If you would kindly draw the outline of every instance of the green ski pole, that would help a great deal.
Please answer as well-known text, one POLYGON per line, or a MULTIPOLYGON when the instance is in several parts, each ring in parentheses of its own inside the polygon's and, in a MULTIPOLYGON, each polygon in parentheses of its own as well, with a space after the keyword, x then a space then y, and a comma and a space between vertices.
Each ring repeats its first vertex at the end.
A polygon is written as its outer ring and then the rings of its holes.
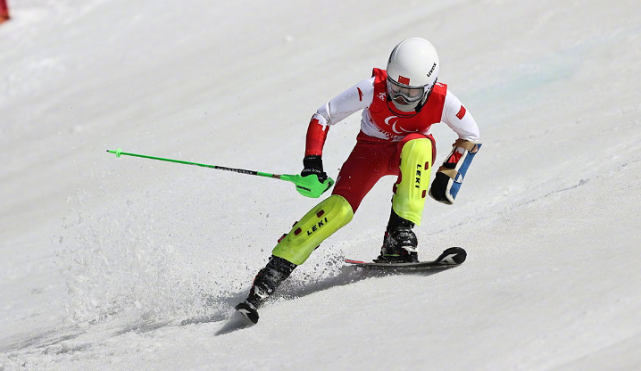
POLYGON ((151 156, 125 152, 119 148, 116 150, 107 150, 108 153, 115 154, 118 159, 121 155, 168 162, 191 165, 225 171, 229 171, 244 174, 278 179, 294 183, 298 192, 307 197, 318 198, 334 184, 334 180, 329 178, 322 183, 310 176, 304 177, 298 174, 294 175, 283 174, 283 175, 269 173, 243 169, 233 168, 172 159, 151 156))

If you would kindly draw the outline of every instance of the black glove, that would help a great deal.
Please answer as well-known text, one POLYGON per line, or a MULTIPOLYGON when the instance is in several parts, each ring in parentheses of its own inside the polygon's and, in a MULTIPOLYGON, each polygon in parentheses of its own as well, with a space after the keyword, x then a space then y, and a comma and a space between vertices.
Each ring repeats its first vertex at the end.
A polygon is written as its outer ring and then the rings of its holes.
POLYGON ((435 178, 430 187, 429 194, 435 200, 445 204, 451 205, 453 203, 446 197, 447 189, 448 185, 451 180, 452 179, 442 172, 437 172, 435 178))
POLYGON ((323 170, 322 159, 320 155, 311 155, 307 156, 303 159, 304 168, 301 173, 301 176, 305 177, 311 175, 317 175, 319 183, 323 183, 328 179, 327 175, 323 170))

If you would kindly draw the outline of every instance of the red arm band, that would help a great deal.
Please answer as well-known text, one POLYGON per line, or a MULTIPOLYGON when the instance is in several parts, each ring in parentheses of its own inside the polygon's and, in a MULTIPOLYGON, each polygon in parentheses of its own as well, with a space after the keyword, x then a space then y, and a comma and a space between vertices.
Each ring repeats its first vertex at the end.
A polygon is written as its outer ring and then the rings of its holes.
POLYGON ((324 126, 320 124, 317 119, 312 119, 308 127, 306 138, 306 143, 305 156, 314 155, 322 155, 322 151, 326 140, 329 129, 329 126, 324 126))

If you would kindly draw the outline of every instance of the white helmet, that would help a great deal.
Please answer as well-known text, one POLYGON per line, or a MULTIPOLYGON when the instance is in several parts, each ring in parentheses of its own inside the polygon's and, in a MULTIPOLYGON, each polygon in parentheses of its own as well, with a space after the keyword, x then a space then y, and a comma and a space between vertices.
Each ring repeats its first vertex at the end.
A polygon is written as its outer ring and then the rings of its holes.
POLYGON ((424 103, 436 83, 440 65, 438 55, 433 45, 428 41, 422 38, 415 37, 404 40, 395 47, 389 58, 387 68, 387 92, 395 107, 401 111, 408 112, 419 109, 424 103))

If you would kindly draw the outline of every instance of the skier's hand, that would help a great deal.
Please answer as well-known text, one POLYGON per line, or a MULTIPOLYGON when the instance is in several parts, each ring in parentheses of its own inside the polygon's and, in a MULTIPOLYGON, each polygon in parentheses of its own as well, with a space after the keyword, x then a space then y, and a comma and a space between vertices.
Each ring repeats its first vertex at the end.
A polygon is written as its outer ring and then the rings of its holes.
POLYGON ((312 155, 310 156, 306 156, 303 161, 304 165, 304 169, 298 177, 299 178, 291 180, 296 184, 296 188, 299 193, 307 197, 316 198, 320 197, 325 192, 331 188, 335 181, 328 176, 323 170, 322 160, 320 155, 312 155))
POLYGON ((301 173, 302 178, 307 176, 316 175, 319 182, 323 183, 327 180, 328 176, 323 170, 322 159, 320 155, 308 155, 303 160, 304 168, 301 173))
POLYGON ((434 181, 433 181, 429 191, 429 195, 435 200, 444 204, 448 205, 452 205, 454 200, 449 191, 454 181, 448 176, 442 172, 437 172, 434 181))

